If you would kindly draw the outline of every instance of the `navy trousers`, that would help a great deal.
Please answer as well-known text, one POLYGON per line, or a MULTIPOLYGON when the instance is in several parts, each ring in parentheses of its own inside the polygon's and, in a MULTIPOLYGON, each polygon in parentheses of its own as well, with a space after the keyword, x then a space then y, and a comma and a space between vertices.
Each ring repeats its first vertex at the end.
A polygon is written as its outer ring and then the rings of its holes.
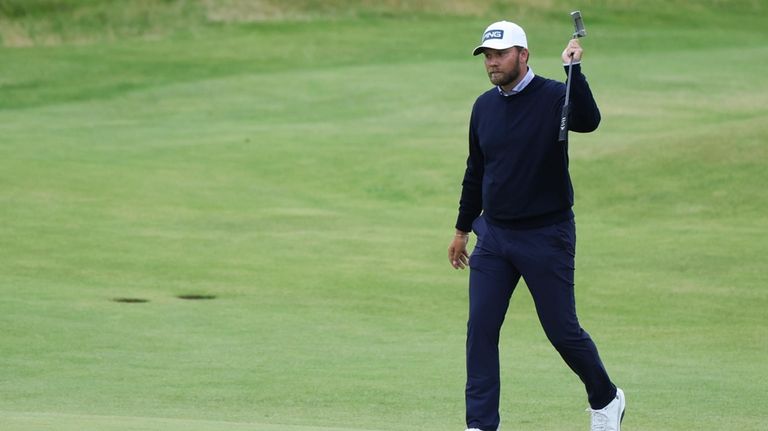
POLYGON ((549 340, 567 364, 584 383, 591 408, 604 408, 615 397, 616 388, 611 381, 600 359, 595 345, 587 332, 582 329, 577 319, 574 294, 575 224, 570 220, 541 228, 527 229, 508 229, 493 225, 481 215, 472 225, 477 237, 477 243, 470 257, 469 313, 466 350, 467 357, 466 418, 468 428, 477 428, 486 431, 495 431, 500 423, 499 411, 500 378, 499 369, 499 336, 511 296, 521 276, 530 290, 540 322, 549 340))

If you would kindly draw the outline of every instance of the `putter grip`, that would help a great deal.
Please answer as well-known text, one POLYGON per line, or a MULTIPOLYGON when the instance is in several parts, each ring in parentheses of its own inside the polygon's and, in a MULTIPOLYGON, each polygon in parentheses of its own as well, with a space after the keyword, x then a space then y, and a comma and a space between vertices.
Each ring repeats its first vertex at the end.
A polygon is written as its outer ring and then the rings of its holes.
POLYGON ((563 142, 567 140, 568 130, 568 122, 569 106, 568 104, 564 104, 562 109, 558 141, 563 142))

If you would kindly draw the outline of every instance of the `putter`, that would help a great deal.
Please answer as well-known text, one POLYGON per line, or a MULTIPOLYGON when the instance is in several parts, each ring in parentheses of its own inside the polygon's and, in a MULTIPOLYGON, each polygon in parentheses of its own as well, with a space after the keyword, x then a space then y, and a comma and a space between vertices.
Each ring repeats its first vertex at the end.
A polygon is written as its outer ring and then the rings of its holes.
MULTIPOLYGON (((568 70, 568 75, 566 89, 565 101, 562 109, 559 136, 559 142, 563 142, 567 141, 568 129, 569 101, 571 82, 573 59, 573 55, 571 55, 568 70)), ((586 33, 580 11, 575 11, 570 14, 573 20, 575 31, 572 36, 573 39, 585 37, 586 33)))

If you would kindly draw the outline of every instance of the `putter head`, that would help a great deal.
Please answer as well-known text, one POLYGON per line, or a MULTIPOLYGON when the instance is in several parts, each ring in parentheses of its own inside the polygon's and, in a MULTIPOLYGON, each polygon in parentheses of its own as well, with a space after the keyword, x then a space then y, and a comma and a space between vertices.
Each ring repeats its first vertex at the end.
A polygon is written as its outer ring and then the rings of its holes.
POLYGON ((574 22, 575 31, 573 34, 573 38, 580 38, 586 36, 586 30, 585 30, 582 18, 580 11, 574 11, 570 14, 574 22))

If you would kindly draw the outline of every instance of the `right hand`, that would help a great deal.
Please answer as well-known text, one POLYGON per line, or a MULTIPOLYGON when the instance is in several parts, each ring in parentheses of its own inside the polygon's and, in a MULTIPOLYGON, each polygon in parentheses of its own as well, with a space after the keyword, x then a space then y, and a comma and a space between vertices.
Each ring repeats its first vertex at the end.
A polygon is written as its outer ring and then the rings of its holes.
POLYGON ((569 41, 567 45, 562 54, 562 58, 563 64, 568 64, 571 60, 575 63, 581 61, 583 53, 583 49, 580 44, 578 39, 574 38, 569 41))
POLYGON ((457 232, 452 241, 448 249, 448 259, 454 269, 463 269, 468 265, 469 259, 469 255, 467 251, 467 246, 469 235, 467 232, 457 232))

